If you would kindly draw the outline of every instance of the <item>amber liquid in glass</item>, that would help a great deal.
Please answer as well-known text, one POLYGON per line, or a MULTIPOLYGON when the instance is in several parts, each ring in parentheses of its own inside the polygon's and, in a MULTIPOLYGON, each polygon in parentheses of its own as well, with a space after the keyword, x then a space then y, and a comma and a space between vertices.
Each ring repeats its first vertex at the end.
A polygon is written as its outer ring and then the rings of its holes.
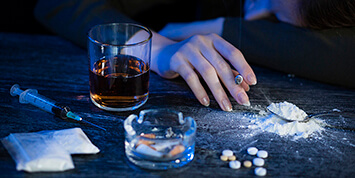
POLYGON ((110 59, 103 58, 95 63, 91 68, 90 73, 90 96, 95 105, 102 109, 114 111, 132 110, 137 108, 146 102, 148 98, 149 89, 149 65, 142 60, 136 57, 128 55, 118 55, 110 59))

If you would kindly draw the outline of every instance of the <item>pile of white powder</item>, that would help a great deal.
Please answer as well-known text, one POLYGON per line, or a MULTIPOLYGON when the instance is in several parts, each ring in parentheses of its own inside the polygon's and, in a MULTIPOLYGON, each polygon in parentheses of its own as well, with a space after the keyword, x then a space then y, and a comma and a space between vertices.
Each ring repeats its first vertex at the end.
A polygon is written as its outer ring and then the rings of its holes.
POLYGON ((307 116, 307 114, 302 110, 295 105, 286 101, 278 103, 272 103, 266 108, 279 116, 280 116, 289 120, 297 121, 301 121, 305 119, 307 116))
POLYGON ((291 103, 285 101, 280 103, 273 103, 268 106, 268 109, 279 115, 290 119, 295 121, 289 122, 282 119, 275 114, 271 114, 261 117, 250 117, 252 125, 249 125, 248 128, 252 129, 256 129, 258 128, 264 131, 275 133, 281 136, 294 136, 295 139, 302 138, 307 138, 312 134, 316 132, 320 132, 324 129, 318 124, 322 121, 316 119, 312 119, 305 123, 297 122, 304 119, 307 115, 306 113, 295 105, 291 103))

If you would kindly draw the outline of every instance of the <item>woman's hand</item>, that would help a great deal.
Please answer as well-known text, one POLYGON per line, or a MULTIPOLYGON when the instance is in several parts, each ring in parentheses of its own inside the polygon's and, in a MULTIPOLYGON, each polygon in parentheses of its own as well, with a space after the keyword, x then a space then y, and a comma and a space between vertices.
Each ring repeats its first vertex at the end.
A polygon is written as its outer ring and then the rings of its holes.
POLYGON ((210 100, 200 81, 199 74, 206 83, 223 111, 232 111, 232 106, 227 95, 222 86, 223 84, 227 89, 228 91, 239 104, 249 106, 250 104, 249 99, 246 93, 249 89, 249 85, 255 85, 257 82, 255 75, 243 56, 241 52, 232 45, 216 34, 200 35, 195 35, 187 39, 180 42, 176 42, 168 39, 158 34, 154 33, 153 37, 152 58, 152 69, 164 78, 174 78, 181 75, 187 83, 200 103, 206 106, 210 105, 210 100), (235 76, 239 74, 243 75, 244 80, 241 85, 237 85, 234 80, 235 76), (235 70, 225 61, 228 60, 235 70))

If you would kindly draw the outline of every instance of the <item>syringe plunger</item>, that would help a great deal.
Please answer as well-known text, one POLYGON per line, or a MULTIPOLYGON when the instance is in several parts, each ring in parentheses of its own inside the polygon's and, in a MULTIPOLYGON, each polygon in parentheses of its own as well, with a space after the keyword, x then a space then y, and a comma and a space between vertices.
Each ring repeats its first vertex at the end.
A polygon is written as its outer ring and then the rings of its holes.
POLYGON ((39 94, 37 90, 33 89, 28 89, 24 91, 19 88, 21 87, 17 84, 15 84, 11 87, 10 92, 11 96, 15 96, 19 95, 19 102, 23 104, 29 103, 35 106, 55 115, 63 119, 69 119, 67 118, 77 121, 85 121, 85 123, 87 123, 104 130, 106 131, 107 130, 102 127, 98 126, 90 122, 83 120, 81 117, 74 113, 70 111, 70 108, 66 106, 63 106, 56 104, 56 102, 39 94))

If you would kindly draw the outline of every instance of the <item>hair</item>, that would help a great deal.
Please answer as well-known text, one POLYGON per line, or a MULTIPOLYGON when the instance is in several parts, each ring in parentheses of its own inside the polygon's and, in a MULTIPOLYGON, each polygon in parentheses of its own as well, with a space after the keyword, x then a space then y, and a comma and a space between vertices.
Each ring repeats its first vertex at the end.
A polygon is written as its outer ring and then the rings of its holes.
POLYGON ((342 27, 350 27, 355 26, 355 0, 301 0, 300 5, 299 3, 300 16, 303 26, 314 29, 324 29, 342 27))

